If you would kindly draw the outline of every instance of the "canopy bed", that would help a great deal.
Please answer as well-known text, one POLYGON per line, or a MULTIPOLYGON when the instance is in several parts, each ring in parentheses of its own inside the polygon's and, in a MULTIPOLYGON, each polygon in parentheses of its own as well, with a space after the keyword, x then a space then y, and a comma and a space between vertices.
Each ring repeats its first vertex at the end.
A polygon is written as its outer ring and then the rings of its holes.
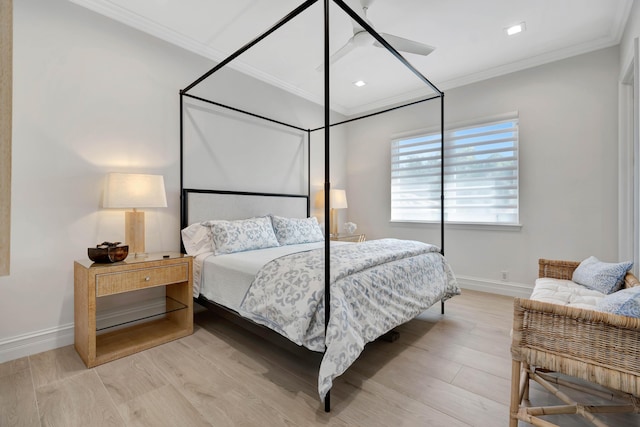
POLYGON ((329 232, 323 233, 311 213, 311 136, 320 130, 324 133, 324 230, 330 230, 330 152, 331 128, 431 100, 440 99, 440 140, 444 140, 444 95, 363 19, 341 0, 324 0, 324 55, 324 109, 323 126, 304 127, 271 118, 190 93, 196 87, 314 4, 318 0, 307 0, 275 24, 180 91, 181 169, 181 226, 184 250, 194 254, 194 297, 205 306, 220 306, 256 323, 274 330, 294 342, 324 354, 320 369, 318 390, 327 412, 330 408, 330 390, 333 379, 341 374, 359 355, 364 345, 414 317, 439 300, 444 314, 444 301, 460 291, 444 255, 444 147, 440 148, 441 161, 440 186, 441 198, 440 247, 418 242, 389 239, 360 243, 331 242, 329 232), (185 164, 185 109, 188 102, 206 106, 228 114, 238 115, 302 135, 306 143, 306 194, 285 194, 276 192, 232 191, 207 188, 185 188, 185 172, 190 169, 185 164), (405 68, 433 91, 435 95, 341 122, 331 123, 329 23, 329 5, 332 1, 368 33, 405 68), (258 244, 244 235, 248 228, 252 236, 260 235, 258 244), (274 295, 291 303, 280 305, 270 299, 274 295), (365 315, 368 311, 378 313, 370 318, 365 315), (351 295, 358 290, 367 295, 351 295), (220 278, 215 284, 208 278, 220 278), (302 299, 309 307, 298 304, 302 299), (394 297, 402 302, 394 304, 394 297))

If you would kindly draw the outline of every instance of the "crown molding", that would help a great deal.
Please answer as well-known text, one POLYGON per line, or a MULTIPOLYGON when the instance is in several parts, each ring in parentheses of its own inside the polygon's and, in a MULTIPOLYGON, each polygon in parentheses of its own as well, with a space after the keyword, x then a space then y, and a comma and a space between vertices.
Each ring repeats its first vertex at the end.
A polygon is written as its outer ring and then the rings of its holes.
MULTIPOLYGON (((443 91, 520 71, 619 44, 625 28, 633 2, 621 2, 616 14, 616 19, 608 35, 598 39, 577 45, 530 57, 504 65, 438 82, 436 86, 443 91)), ((71 2, 158 38, 172 44, 217 62, 224 60, 228 55, 156 22, 121 7, 107 0, 68 0, 71 2)), ((319 105, 323 105, 324 97, 301 89, 256 68, 236 58, 228 66, 240 72, 319 105)), ((425 88, 411 91, 351 108, 332 102, 331 109, 336 112, 349 117, 378 110, 393 105, 398 105, 433 93, 430 89, 425 88)))
POLYGON ((441 82, 441 90, 448 90, 512 73, 532 68, 598 50, 617 45, 619 41, 612 40, 611 38, 602 38, 597 40, 539 55, 530 57, 523 60, 460 77, 441 82))
MULTIPOLYGON (((140 15, 123 8, 106 0, 68 0, 71 2, 150 35, 219 63, 228 57, 228 54, 201 43, 183 34, 140 15)), ((238 58, 228 64, 229 67, 264 82, 319 105, 323 105, 323 96, 319 96, 283 81, 244 62, 238 58)), ((339 104, 333 103, 330 109, 344 115, 348 109, 339 104)))

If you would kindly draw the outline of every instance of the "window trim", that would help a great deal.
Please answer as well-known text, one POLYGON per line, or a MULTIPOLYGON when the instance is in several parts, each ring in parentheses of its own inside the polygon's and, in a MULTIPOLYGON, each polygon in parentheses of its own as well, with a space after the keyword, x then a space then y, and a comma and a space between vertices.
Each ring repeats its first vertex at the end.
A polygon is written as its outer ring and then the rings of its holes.
MULTIPOLYGON (((519 230, 524 226, 521 222, 520 203, 520 137, 518 133, 518 165, 516 171, 517 172, 518 188, 517 200, 518 206, 518 222, 513 223, 481 222, 455 221, 445 220, 445 225, 449 228, 488 230, 519 230)), ((453 130, 477 126, 479 127, 485 124, 514 119, 518 121, 518 129, 520 125, 519 110, 468 120, 449 123, 444 129, 445 135, 453 130)), ((391 135, 390 144, 397 140, 415 138, 437 133, 441 130, 439 126, 434 125, 429 127, 419 129, 405 132, 397 133, 391 135)), ((389 209, 389 225, 408 224, 440 224, 440 220, 414 220, 392 219, 391 216, 392 211, 390 202, 389 209)), ((389 183, 389 193, 391 196, 391 173, 393 172, 391 156, 389 159, 390 170, 389 183)))
MULTIPOLYGON (((491 223, 469 222, 459 222, 445 221, 445 228, 450 229, 479 230, 520 231, 524 225, 521 223, 491 223)), ((438 221, 416 220, 393 220, 389 219, 389 223, 391 226, 406 225, 415 225, 431 227, 439 226, 440 222, 438 221)))

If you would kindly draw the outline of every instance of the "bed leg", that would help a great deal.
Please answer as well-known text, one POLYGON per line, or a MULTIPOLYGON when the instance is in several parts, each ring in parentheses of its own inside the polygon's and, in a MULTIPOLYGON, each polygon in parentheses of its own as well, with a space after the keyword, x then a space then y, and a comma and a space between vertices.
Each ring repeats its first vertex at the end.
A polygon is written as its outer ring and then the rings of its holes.
POLYGON ((441 300, 441 314, 444 315, 445 313, 445 304, 444 300, 441 300))
POLYGON ((325 412, 329 413, 330 411, 330 391, 328 391, 325 397, 324 404, 324 408, 325 412))
POLYGON ((400 336, 399 332, 395 330, 391 330, 377 338, 376 341, 382 341, 390 343, 394 342, 398 340, 400 336))

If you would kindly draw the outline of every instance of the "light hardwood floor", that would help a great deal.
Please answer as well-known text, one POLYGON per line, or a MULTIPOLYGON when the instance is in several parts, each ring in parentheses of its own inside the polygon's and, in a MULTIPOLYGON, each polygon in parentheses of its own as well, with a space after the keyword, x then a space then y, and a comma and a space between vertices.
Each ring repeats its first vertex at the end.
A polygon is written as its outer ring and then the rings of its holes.
MULTIPOLYGON (((446 315, 439 315, 439 304, 398 329, 401 335, 397 342, 372 342, 350 369, 336 380, 332 392, 332 412, 325 414, 317 396, 316 379, 319 356, 298 348, 275 335, 251 332, 211 312, 197 313, 195 333, 188 337, 88 370, 71 346, 0 364, 0 426, 313 426, 506 426, 508 422, 509 381, 511 365, 509 351, 512 316, 512 298, 470 291, 465 292, 446 303, 446 315)), ((606 418, 614 426, 640 426, 640 414, 606 418)), ((553 402, 554 398, 534 385, 530 396, 534 403, 553 402)), ((564 426, 591 425, 574 417, 547 417, 564 426)))

